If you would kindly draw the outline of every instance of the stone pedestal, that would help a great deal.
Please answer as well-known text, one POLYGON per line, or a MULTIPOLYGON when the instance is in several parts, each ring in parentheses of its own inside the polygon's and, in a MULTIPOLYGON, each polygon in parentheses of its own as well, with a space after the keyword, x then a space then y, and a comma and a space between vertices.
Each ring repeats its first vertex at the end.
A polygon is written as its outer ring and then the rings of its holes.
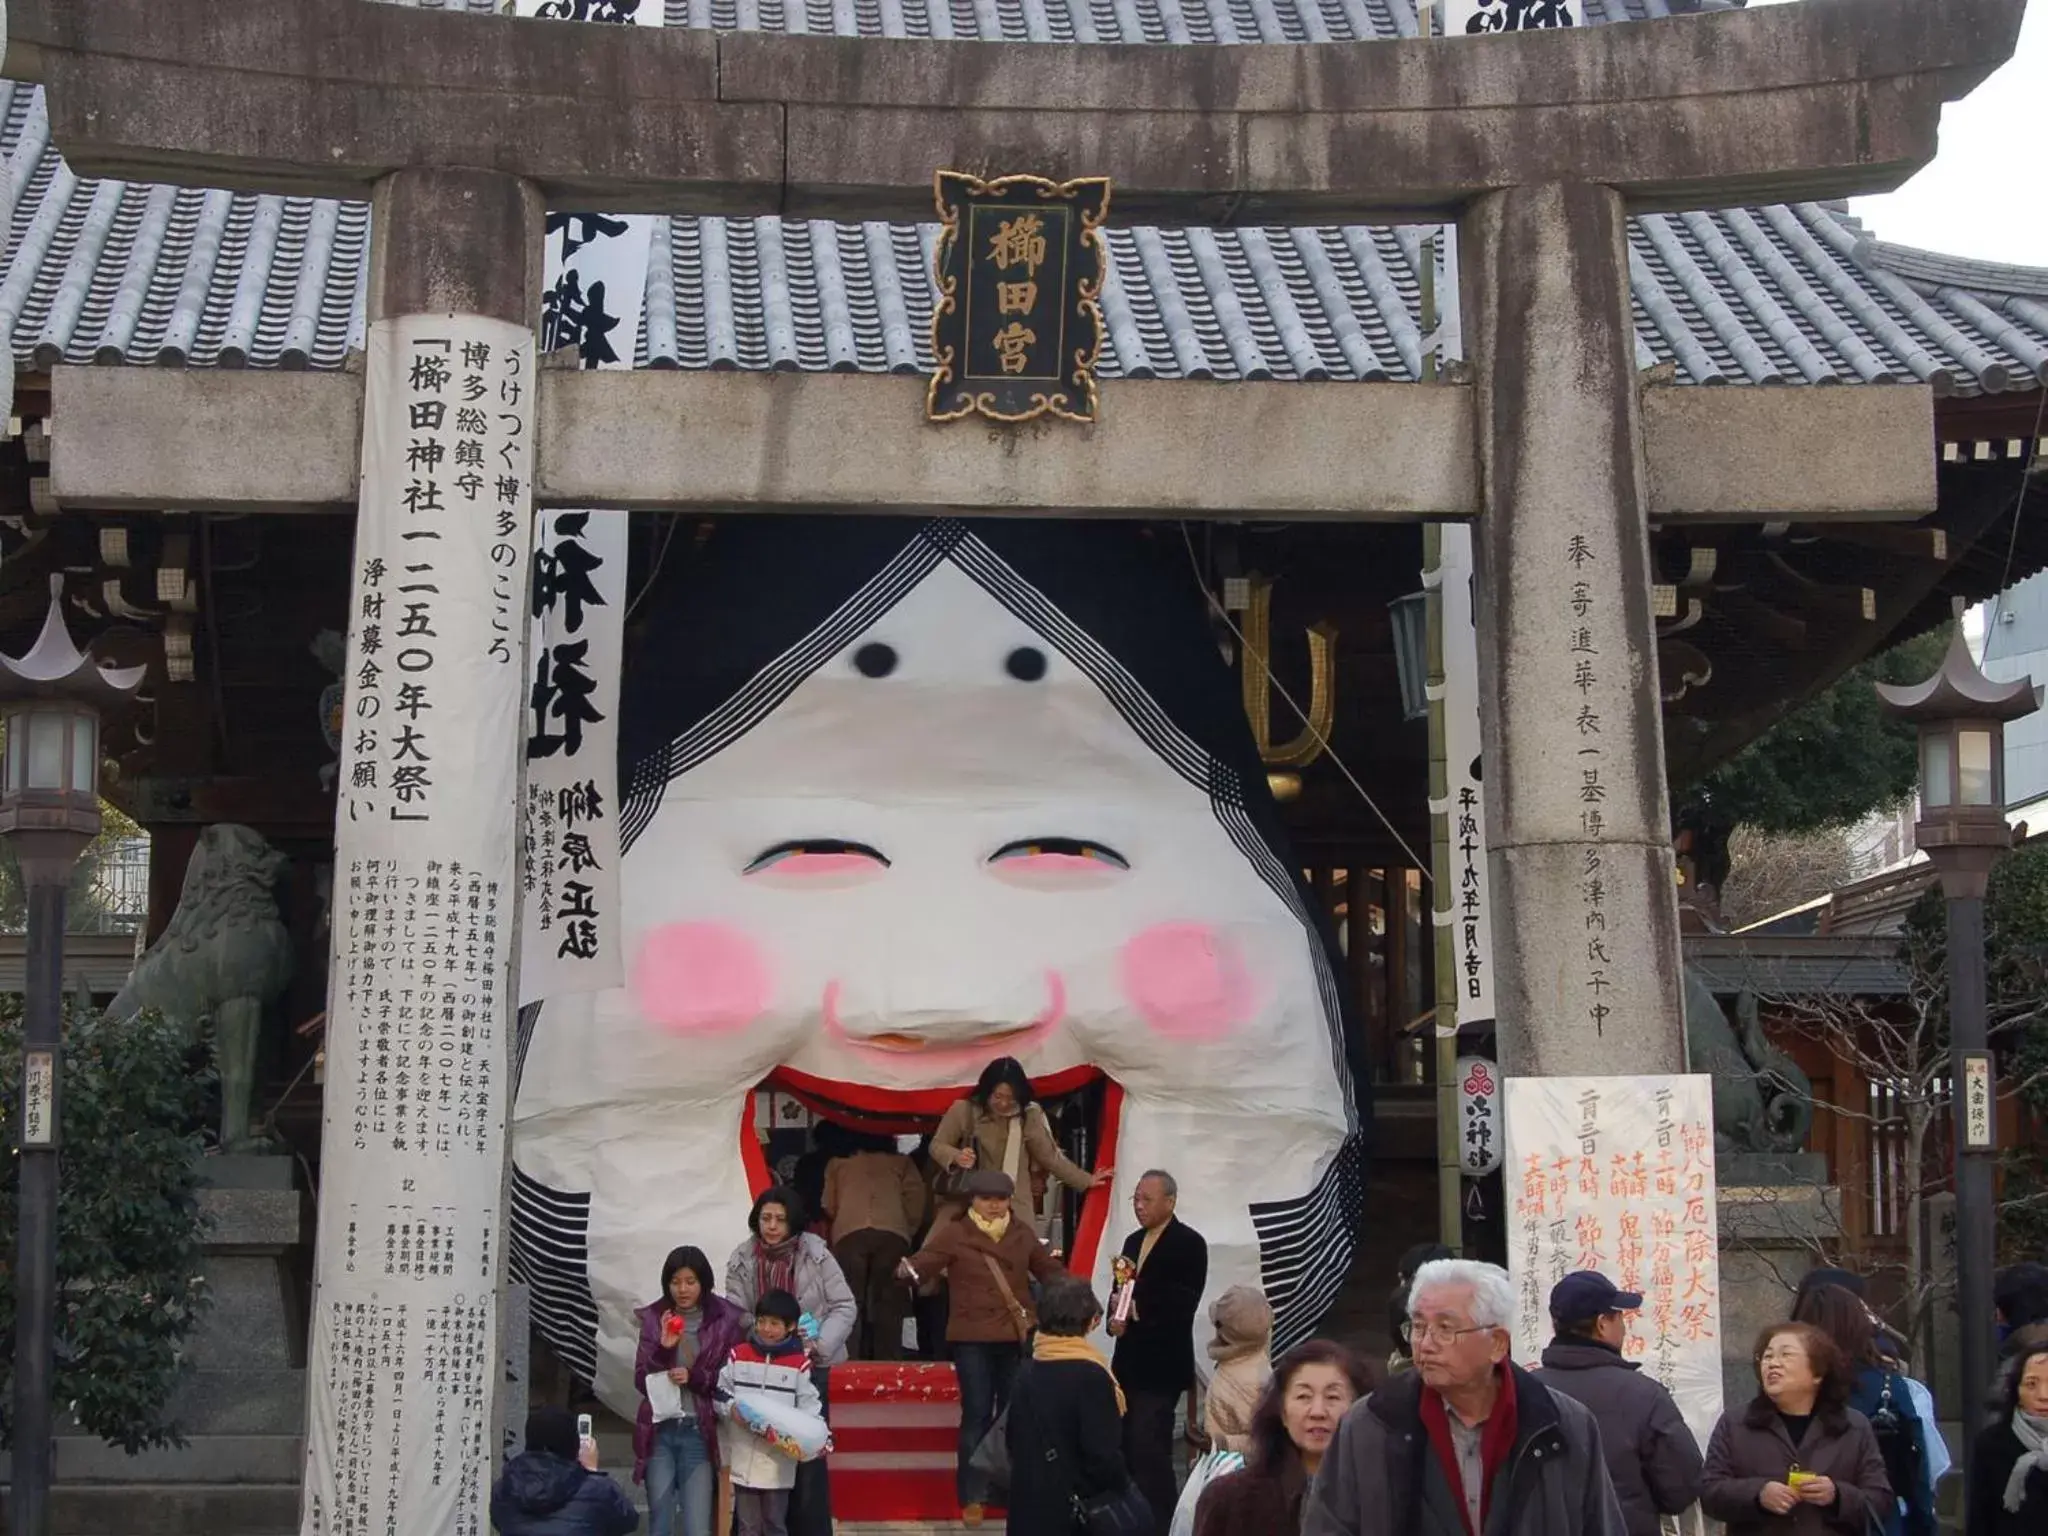
MULTIPOLYGON (((58 1536, 271 1536, 296 1526, 304 1451, 303 1311, 294 1301, 286 1266, 310 1230, 306 1196, 295 1187, 296 1163, 288 1157, 224 1156, 206 1158, 200 1204, 213 1222, 205 1243, 205 1273, 213 1303, 186 1343, 186 1373, 168 1409, 188 1443, 130 1455, 67 1422, 56 1437, 51 1519, 58 1536)), ((7 1460, 0 1456, 0 1483, 8 1479, 7 1460)))
MULTIPOLYGON (((1737 1184, 1723 1171, 1718 1197, 1724 1401, 1731 1408, 1748 1402, 1758 1391, 1751 1353, 1761 1329, 1790 1315, 1792 1296, 1802 1276, 1819 1262, 1821 1248, 1841 1235, 1840 1193, 1817 1178, 1807 1183, 1737 1184)), ((1797 1163, 1803 1154, 1763 1155, 1768 1161, 1797 1163)), ((1737 1156, 1726 1160, 1737 1171, 1747 1160, 1737 1156)))

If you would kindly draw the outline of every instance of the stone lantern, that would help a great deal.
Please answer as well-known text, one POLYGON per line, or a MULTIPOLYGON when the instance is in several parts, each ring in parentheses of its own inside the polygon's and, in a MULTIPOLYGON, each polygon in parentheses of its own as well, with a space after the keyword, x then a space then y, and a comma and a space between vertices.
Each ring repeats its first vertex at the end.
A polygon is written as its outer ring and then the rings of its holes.
POLYGON ((53 1425, 53 1379, 63 948, 67 886, 78 855, 99 831, 99 728, 103 715, 128 704, 144 679, 146 668, 111 669, 75 646, 62 614, 61 577, 54 577, 47 620, 35 645, 20 659, 0 655, 0 717, 5 729, 4 771, 0 771, 0 833, 17 855, 28 903, 27 963, 23 1020, 12 1514, 14 1530, 32 1536, 47 1532, 53 1425))

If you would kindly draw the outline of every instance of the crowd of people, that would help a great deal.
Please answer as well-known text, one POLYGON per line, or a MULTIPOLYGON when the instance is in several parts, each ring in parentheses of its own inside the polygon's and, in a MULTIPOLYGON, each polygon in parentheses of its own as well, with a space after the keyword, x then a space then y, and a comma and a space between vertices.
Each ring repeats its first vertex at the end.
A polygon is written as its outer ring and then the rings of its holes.
MULTIPOLYGON (((960 1386, 956 1492, 970 1528, 1000 1503, 1011 1536, 1656 1536, 1664 1519, 1697 1506, 1736 1536, 1935 1536, 1937 1488, 1951 1465, 1928 1388, 1908 1371, 1904 1345, 1871 1311, 1859 1275, 1816 1269, 1753 1348, 1756 1397, 1723 1413, 1703 1451, 1671 1395, 1628 1356, 1630 1318, 1645 1301, 1594 1270, 1565 1275, 1548 1298, 1554 1337, 1535 1363, 1510 1358, 1515 1294, 1506 1271, 1425 1245, 1403 1256, 1389 1314, 1397 1344, 1383 1371, 1336 1342, 1317 1338, 1270 1359, 1273 1311, 1256 1287, 1229 1287, 1209 1306, 1208 1383, 1196 1415, 1196 1324, 1209 1273, 1206 1241, 1176 1216, 1177 1183, 1163 1168, 1141 1175, 1107 1299, 1065 1269, 1041 1222, 1051 1180, 1082 1190, 1105 1181, 1060 1155, 1021 1067, 1002 1060, 945 1117, 932 1141, 938 1207, 926 1223, 927 1179, 889 1142, 848 1142, 822 1172, 828 1236, 811 1230, 803 1196, 779 1186, 759 1196, 718 1288, 703 1250, 678 1246, 662 1265, 659 1295, 639 1311, 634 1478, 645 1483, 652 1536, 714 1536, 724 1471, 736 1536, 830 1536, 827 1464, 831 1370, 851 1357, 899 1358, 912 1296, 944 1290, 943 1338, 960 1386), (1188 1438, 1209 1448, 1183 1490, 1174 1468, 1178 1413, 1186 1403, 1188 1438)), ((2048 1536, 2048 1266, 2021 1263, 2000 1274, 1996 1295, 2002 1347, 1995 1401, 1965 1419, 1975 1452, 1964 1536, 2048 1536)), ((540 1409, 493 1492, 492 1520, 503 1536, 625 1536, 638 1516, 561 1409, 540 1409)))

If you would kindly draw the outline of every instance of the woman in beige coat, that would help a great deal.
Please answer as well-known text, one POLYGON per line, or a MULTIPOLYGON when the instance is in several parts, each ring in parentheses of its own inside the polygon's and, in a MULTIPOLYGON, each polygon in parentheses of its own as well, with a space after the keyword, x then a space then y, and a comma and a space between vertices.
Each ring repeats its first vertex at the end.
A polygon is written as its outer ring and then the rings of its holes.
POLYGON ((978 1168, 1010 1175, 1015 1191, 1013 1210, 1033 1230, 1043 1233, 1049 1202, 1041 1200, 1049 1177, 1081 1192, 1110 1183, 1113 1168, 1090 1173, 1061 1154, 1026 1074, 1014 1058, 1003 1057, 988 1063, 972 1093, 949 1107, 932 1139, 930 1153, 940 1172, 939 1195, 946 1203, 939 1219, 958 1214, 967 1202, 955 1192, 961 1175, 978 1168))
POLYGON ((1206 1350, 1215 1367, 1206 1395, 1205 1428, 1213 1450, 1244 1452, 1248 1446, 1253 1412, 1272 1372, 1269 1350, 1273 1323, 1272 1309, 1259 1288, 1241 1285, 1229 1288, 1218 1297, 1209 1310, 1215 1333, 1206 1350))

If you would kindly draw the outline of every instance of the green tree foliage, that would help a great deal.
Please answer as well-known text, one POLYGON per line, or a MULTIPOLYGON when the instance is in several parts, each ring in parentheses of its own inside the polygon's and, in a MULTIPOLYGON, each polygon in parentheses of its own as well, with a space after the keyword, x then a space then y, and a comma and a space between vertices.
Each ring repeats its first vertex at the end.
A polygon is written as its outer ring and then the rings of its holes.
MULTIPOLYGON (((178 1377, 181 1347, 206 1303, 201 1273, 203 1218, 197 1203, 199 1124, 211 1072, 196 1061, 182 1029, 151 1012, 121 1023, 67 1010, 61 1095, 56 1398, 86 1429, 131 1452, 181 1441, 165 1415, 178 1377)), ((12 1372, 16 1298, 14 1269, 18 1206, 21 998, 0 996, 0 1083, 7 1084, 5 1185, 0 1187, 0 1338, 5 1340, 6 1365, 0 1368, 0 1441, 11 1441, 12 1372)))
POLYGON ((1945 626, 1888 650, 1849 670, 1827 689, 1797 707, 1738 753, 1675 796, 1677 827, 1692 830, 1701 878, 1718 889, 1727 879, 1727 841, 1738 825, 1772 833, 1799 833, 1846 826, 1874 811, 1898 803, 1913 791, 1918 774, 1915 730, 1883 715, 1873 684, 1917 681, 1931 674, 1939 664, 1952 630, 1945 626))

